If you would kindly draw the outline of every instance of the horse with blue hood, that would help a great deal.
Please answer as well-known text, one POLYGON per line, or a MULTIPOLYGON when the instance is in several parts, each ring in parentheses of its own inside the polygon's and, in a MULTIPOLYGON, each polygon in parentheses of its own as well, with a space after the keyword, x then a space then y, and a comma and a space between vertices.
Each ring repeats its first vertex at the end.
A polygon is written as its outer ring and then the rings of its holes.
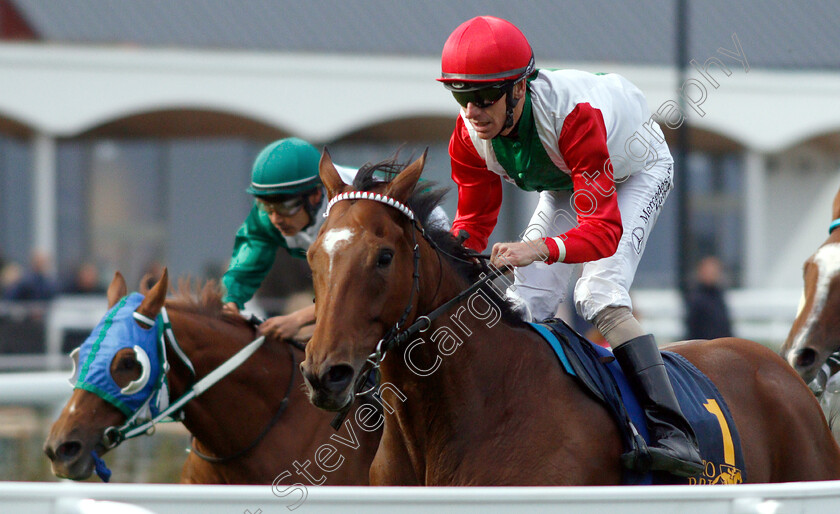
POLYGON ((110 473, 100 457, 127 439, 153 433, 158 422, 181 421, 194 438, 180 480, 185 483, 292 484, 299 479, 283 470, 294 470, 294 461, 308 458, 327 442, 346 442, 340 468, 328 473, 330 485, 367 485, 369 467, 379 442, 380 430, 350 432, 352 425, 335 434, 329 423, 333 416, 312 407, 302 389, 298 365, 304 358, 303 348, 292 342, 263 344, 264 338, 256 336, 254 325, 240 316, 223 313, 219 284, 210 280, 196 292, 183 280, 175 296, 167 300, 168 276, 166 271, 151 290, 128 294, 123 277, 117 272, 108 290, 108 311, 79 349, 74 351, 73 393, 52 428, 43 448, 57 477, 86 480, 94 471, 105 481, 110 473))

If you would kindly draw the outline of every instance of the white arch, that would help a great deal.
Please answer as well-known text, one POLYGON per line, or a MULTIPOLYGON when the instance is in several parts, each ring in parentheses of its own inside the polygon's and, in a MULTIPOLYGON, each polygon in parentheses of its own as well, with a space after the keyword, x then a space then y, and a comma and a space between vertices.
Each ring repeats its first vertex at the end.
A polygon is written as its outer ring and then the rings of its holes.
MULTIPOLYGON (((171 108, 189 108, 232 113, 317 141, 331 140, 365 127, 401 117, 457 116, 457 106, 446 91, 434 80, 440 71, 437 58, 344 56, 86 47, 16 44, 0 44, 0 111, 46 135, 69 137, 126 115, 171 108)), ((718 89, 707 85, 702 117, 695 113, 688 119, 692 125, 722 134, 757 152, 776 151, 840 125, 840 73, 781 72, 733 67, 730 77, 717 73, 718 89)), ((647 95, 652 111, 668 100, 677 100, 675 71, 659 67, 605 65, 601 63, 540 63, 547 67, 568 67, 619 72, 638 85, 647 95)), ((698 78, 697 72, 690 72, 689 78, 698 78)))

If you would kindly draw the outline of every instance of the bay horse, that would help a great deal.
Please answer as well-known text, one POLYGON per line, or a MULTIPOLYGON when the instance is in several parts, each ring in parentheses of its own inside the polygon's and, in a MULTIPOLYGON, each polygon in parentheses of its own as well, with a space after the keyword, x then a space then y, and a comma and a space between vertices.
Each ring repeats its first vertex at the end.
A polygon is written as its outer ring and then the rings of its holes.
MULTIPOLYGON (((486 268, 449 233, 424 225, 431 208, 440 201, 440 193, 413 192, 425 163, 425 154, 405 168, 386 184, 366 180, 378 166, 364 166, 352 187, 344 185, 325 150, 319 172, 330 198, 326 221, 308 254, 316 295, 316 326, 301 367, 312 403, 326 410, 340 411, 352 403, 356 386, 372 364, 381 372, 380 393, 386 407, 384 432, 369 474, 373 485, 598 485, 621 484, 621 443, 614 419, 565 372, 547 343, 522 321, 489 282, 478 282, 486 268)), ((668 348, 686 357, 716 384, 730 409, 742 442, 747 481, 771 482, 840 479, 840 453, 816 401, 806 385, 779 355, 755 342, 731 337, 703 342, 684 342, 668 348)))
POLYGON ((812 381, 830 356, 840 349, 840 230, 835 230, 840 224, 840 190, 833 201, 831 222, 828 229, 829 235, 823 243, 805 262, 803 268, 804 289, 798 312, 786 340, 781 348, 780 353, 806 382, 812 381))
MULTIPOLYGON (((213 280, 194 292, 188 281, 182 281, 177 295, 167 300, 168 272, 144 295, 126 296, 126 283, 118 271, 108 289, 109 312, 88 340, 100 347, 83 358, 86 375, 101 375, 76 384, 75 390, 53 425, 44 446, 55 476, 79 481, 91 475, 96 458, 92 452, 102 455, 116 443, 111 436, 137 409, 132 397, 151 398, 156 371, 164 374, 171 406, 188 391, 195 390, 208 376, 255 338, 255 327, 240 316, 226 315, 221 309, 221 290, 213 280), (161 353, 154 349, 137 350, 139 343, 126 335, 151 331, 150 327, 167 319, 171 325, 160 328, 152 344, 165 345, 163 364, 155 370, 148 353, 161 353), (118 349, 111 359, 103 348, 113 332, 119 334, 118 349), (119 307, 136 296, 139 307, 119 318, 119 307)), ((367 485, 370 465, 382 430, 369 421, 366 431, 346 425, 337 433, 329 426, 332 416, 311 406, 303 390, 297 365, 303 358, 303 350, 284 342, 264 344, 226 376, 179 408, 184 425, 193 436, 192 448, 182 469, 180 482, 199 484, 263 484, 324 483, 332 485, 367 485)))

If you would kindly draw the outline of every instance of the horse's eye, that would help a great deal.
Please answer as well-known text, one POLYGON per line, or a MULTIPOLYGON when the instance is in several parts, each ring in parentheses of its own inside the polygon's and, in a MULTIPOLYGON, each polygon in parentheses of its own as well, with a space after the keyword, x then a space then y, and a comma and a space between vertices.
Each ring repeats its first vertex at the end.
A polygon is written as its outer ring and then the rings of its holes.
POLYGON ((377 267, 382 268, 389 266, 393 259, 394 254, 393 250, 388 249, 380 250, 377 261, 377 267))
POLYGON ((132 370, 137 368, 140 364, 136 359, 132 358, 125 358, 121 360, 119 365, 121 369, 128 370, 132 370))

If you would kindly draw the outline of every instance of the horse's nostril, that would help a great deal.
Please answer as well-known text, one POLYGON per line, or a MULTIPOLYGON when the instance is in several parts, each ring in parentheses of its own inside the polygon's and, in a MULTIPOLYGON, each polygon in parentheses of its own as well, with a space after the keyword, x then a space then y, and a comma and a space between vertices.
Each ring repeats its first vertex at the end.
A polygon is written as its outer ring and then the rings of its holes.
POLYGON ((76 457, 80 452, 82 447, 81 443, 76 441, 72 441, 61 444, 57 449, 55 453, 57 458, 65 461, 70 460, 76 457))
POLYGON ((794 363, 795 367, 800 368, 807 368, 813 365, 816 361, 817 354, 816 351, 810 348, 805 348, 798 351, 795 356, 794 363))
POLYGON ((331 367, 326 374, 324 382, 324 386, 334 392, 340 392, 344 390, 352 379, 353 373, 353 369, 350 365, 344 364, 340 364, 331 367))

